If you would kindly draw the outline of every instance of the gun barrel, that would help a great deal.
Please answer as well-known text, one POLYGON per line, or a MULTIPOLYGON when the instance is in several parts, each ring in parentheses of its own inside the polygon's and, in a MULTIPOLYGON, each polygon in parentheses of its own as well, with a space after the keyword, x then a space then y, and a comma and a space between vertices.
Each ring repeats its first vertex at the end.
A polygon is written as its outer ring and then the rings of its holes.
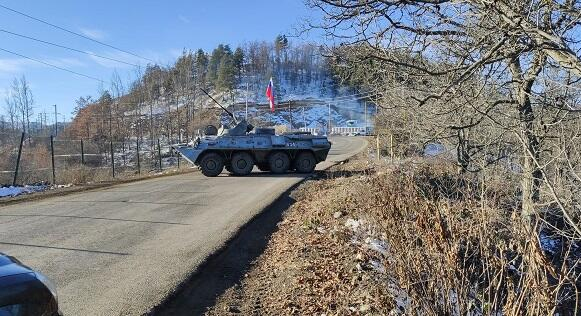
POLYGON ((201 88, 199 89, 203 92, 213 101, 225 111, 235 122, 237 121, 234 115, 227 109, 223 106, 210 95, 205 89, 201 88))

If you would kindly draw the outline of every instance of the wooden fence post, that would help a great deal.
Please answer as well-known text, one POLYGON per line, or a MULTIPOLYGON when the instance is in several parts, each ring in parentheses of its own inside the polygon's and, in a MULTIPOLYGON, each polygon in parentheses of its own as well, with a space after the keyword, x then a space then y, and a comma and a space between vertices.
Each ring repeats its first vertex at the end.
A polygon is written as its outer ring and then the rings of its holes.
POLYGON ((51 134, 50 138, 51 154, 52 176, 52 181, 53 185, 56 184, 56 177, 55 162, 54 143, 54 138, 51 134))
POLYGON ((22 148, 25 134, 24 131, 21 135, 20 144, 19 142, 19 147, 16 164, 12 185, 15 186, 17 181, 17 179, 20 163, 22 148))

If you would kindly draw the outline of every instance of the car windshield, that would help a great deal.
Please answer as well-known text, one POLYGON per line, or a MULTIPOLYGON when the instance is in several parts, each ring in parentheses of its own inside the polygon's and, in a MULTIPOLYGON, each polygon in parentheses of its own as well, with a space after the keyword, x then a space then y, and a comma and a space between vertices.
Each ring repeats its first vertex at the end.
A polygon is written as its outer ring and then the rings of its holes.
POLYGON ((0 316, 16 316, 23 315, 22 310, 23 312, 23 305, 19 304, 14 304, 16 305, 12 305, 4 306, 0 307, 0 316))
POLYGON ((2 266, 14 263, 14 261, 8 257, 4 256, 1 256, 0 254, 0 266, 2 266))

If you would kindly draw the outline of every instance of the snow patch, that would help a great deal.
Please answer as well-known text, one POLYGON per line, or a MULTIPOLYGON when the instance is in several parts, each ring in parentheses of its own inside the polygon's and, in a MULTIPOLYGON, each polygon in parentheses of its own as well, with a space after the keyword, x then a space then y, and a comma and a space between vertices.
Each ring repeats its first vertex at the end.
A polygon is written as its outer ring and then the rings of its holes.
POLYGON ((398 284, 394 281, 388 283, 388 290, 393 296, 397 306, 397 310, 392 311, 396 314, 400 313, 404 315, 407 308, 408 310, 411 304, 411 299, 405 290, 398 286, 398 284))
POLYGON ((345 223, 345 226, 355 232, 361 227, 364 222, 363 220, 357 220, 349 218, 345 223))
POLYGON ((539 235, 539 239, 541 248, 546 252, 553 254, 557 252, 560 247, 561 242, 557 239, 547 235, 545 232, 541 231, 539 235))
POLYGON ((428 143, 424 148, 424 156, 432 157, 440 155, 446 152, 447 151, 445 146, 441 144, 437 143, 428 143))
POLYGON ((19 186, 0 187, 0 198, 7 197, 13 197, 25 194, 35 193, 36 192, 41 192, 50 189, 50 186, 42 185, 26 185, 21 187, 19 186))
POLYGON ((366 247, 379 253, 385 257, 387 257, 388 253, 387 248, 387 244, 385 241, 378 239, 372 239, 374 238, 367 237, 365 241, 366 245, 366 247))
POLYGON ((386 269, 384 265, 380 262, 372 259, 372 260, 369 261, 369 263, 374 270, 378 272, 383 274, 386 273, 386 269))

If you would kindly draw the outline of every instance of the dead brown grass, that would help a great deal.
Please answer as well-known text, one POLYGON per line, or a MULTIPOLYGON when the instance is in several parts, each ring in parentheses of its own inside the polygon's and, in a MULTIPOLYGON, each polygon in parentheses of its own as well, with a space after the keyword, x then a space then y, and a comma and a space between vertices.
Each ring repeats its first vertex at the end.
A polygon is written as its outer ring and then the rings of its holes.
POLYGON ((229 290, 209 314, 228 314, 231 310, 259 314, 325 314, 329 315, 401 313, 415 315, 547 315, 551 314, 574 315, 579 304, 577 298, 580 250, 575 242, 563 236, 559 238, 560 252, 542 248, 541 226, 522 220, 515 203, 517 192, 511 192, 506 184, 496 181, 484 184, 472 175, 457 175, 455 166, 436 161, 409 162, 396 166, 374 166, 362 160, 325 173, 328 179, 309 183, 295 195, 298 201, 289 211, 266 251, 241 285, 229 290), (378 242, 386 245, 386 254, 371 247, 378 242), (347 227, 346 222, 357 220, 358 228, 347 227))

